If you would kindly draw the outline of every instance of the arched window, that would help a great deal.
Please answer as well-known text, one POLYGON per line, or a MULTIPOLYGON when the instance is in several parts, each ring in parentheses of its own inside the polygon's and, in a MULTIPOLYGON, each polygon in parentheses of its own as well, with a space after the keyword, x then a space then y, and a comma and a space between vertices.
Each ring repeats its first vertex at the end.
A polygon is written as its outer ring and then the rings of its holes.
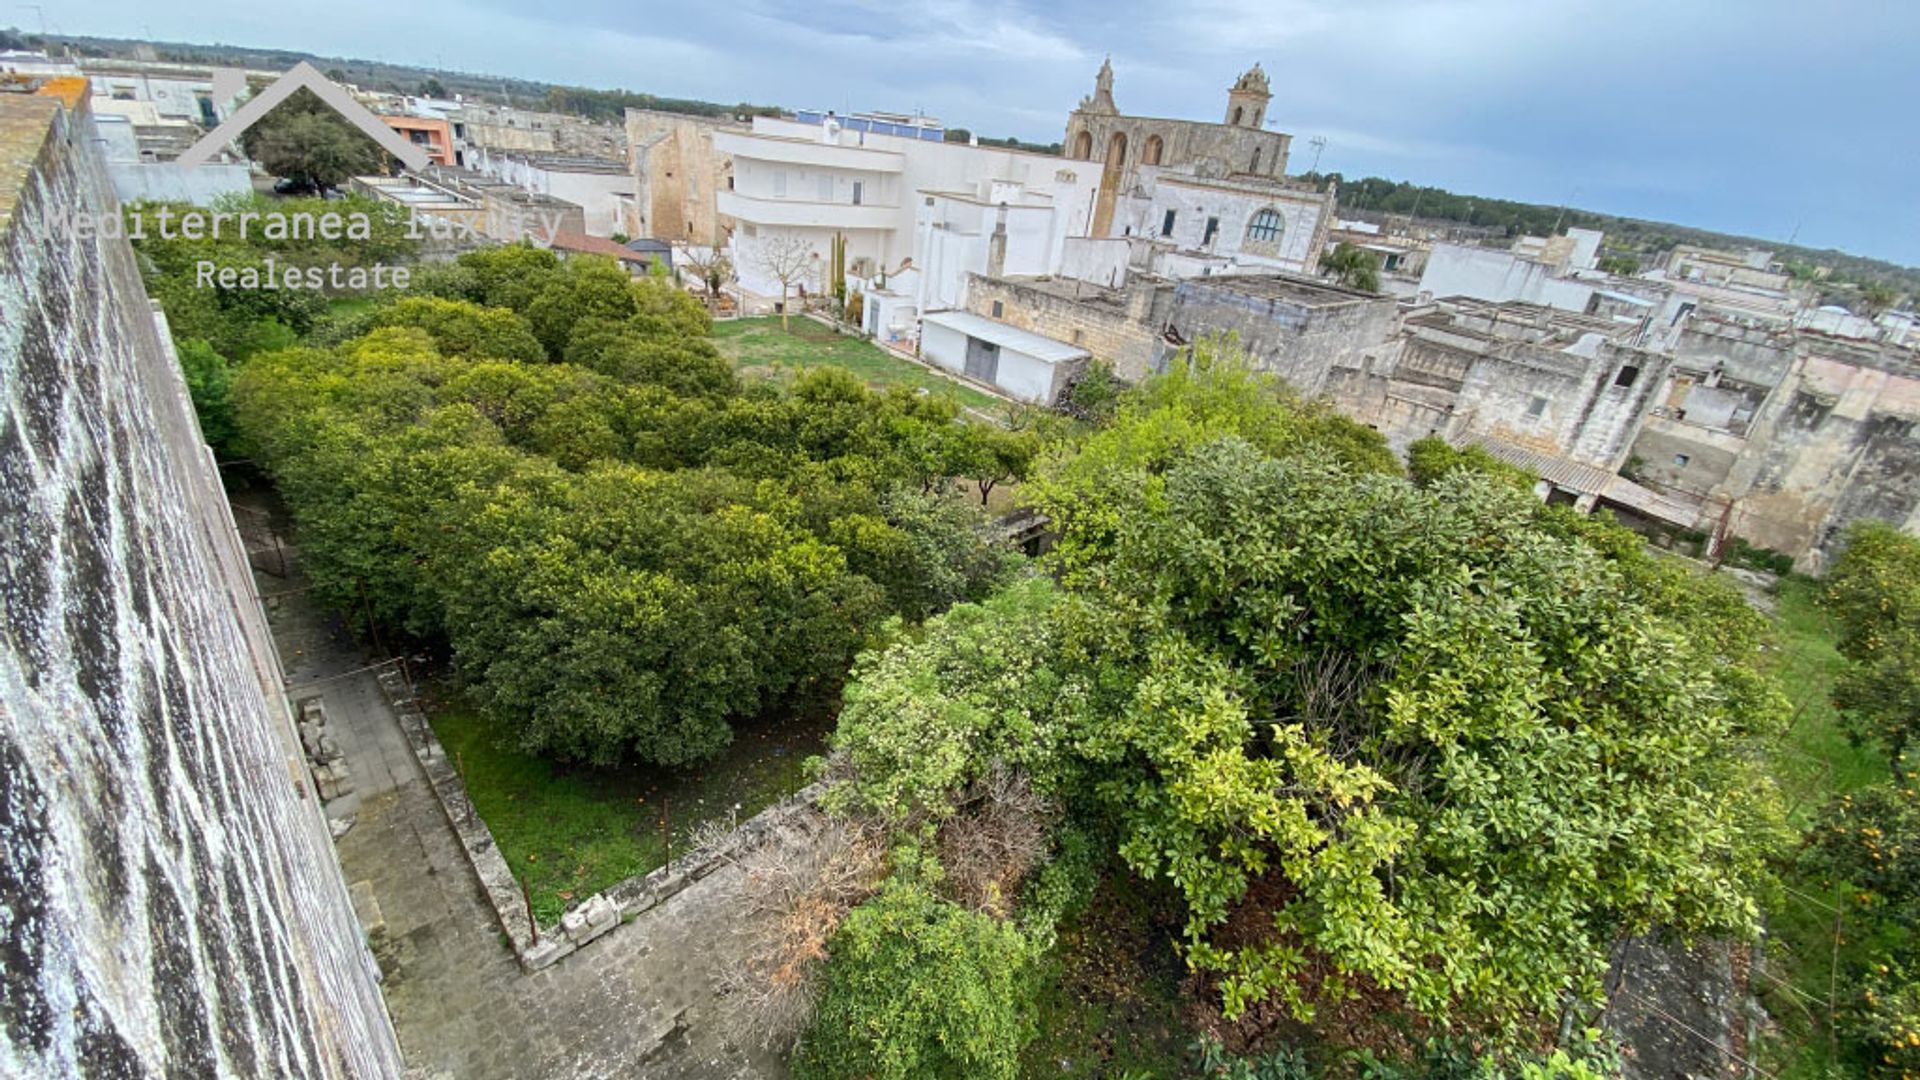
POLYGON ((1079 160, 1090 160, 1092 141, 1090 133, 1082 129, 1075 138, 1072 157, 1079 160))
POLYGON ((1249 171, 1256 174, 1259 173, 1263 147, 1255 147, 1252 153, 1250 169, 1249 171))
POLYGON ((1122 132, 1115 132, 1110 138, 1107 153, 1107 164, 1110 169, 1124 167, 1128 148, 1126 135, 1122 132))
POLYGON ((1157 165, 1161 163, 1163 152, 1163 141, 1159 135, 1151 135, 1146 142, 1143 154, 1143 163, 1149 165, 1157 165))
POLYGON ((1251 218, 1246 231, 1246 247, 1255 250, 1277 250, 1284 231, 1284 222, 1279 212, 1271 208, 1263 208, 1251 218))
POLYGON ((1241 124, 1243 115, 1243 107, 1235 105, 1231 120, 1231 124, 1236 126, 1241 124))

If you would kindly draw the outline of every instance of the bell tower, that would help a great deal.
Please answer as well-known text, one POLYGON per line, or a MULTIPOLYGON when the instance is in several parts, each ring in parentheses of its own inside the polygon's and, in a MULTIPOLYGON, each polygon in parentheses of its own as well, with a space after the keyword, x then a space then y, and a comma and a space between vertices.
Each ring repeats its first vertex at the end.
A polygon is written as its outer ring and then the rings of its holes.
POLYGON ((1224 123, 1232 126, 1259 129, 1263 126, 1267 106, 1271 98, 1268 78, 1258 62, 1244 73, 1229 90, 1228 102, 1224 123))

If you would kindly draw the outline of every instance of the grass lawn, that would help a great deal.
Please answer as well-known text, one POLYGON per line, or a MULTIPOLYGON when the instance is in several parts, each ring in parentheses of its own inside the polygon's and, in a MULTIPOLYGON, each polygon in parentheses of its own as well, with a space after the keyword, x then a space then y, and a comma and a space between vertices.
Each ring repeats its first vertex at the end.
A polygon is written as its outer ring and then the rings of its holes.
POLYGON ((821 751, 830 720, 743 724, 723 757, 689 771, 643 766, 609 770, 556 764, 513 748, 506 732, 456 700, 430 706, 431 724, 461 775, 470 796, 519 882, 528 890, 536 918, 544 926, 552 925, 569 906, 623 879, 650 871, 666 862, 665 834, 670 816, 676 859, 689 848, 688 836, 704 821, 730 818, 737 802, 741 821, 804 785, 802 761, 821 751))
MULTIPOLYGON (((1781 677, 1796 710, 1776 770, 1797 826, 1804 826, 1832 796, 1856 791, 1887 778, 1885 759, 1877 748, 1852 746, 1840 728, 1830 698, 1832 682, 1845 663, 1834 648, 1834 632, 1826 612, 1817 603, 1819 583, 1791 576, 1779 583, 1776 617, 1782 643, 1781 677)), ((1842 933, 1838 957, 1843 974, 1850 965, 1849 959, 1868 945, 1847 930, 1845 889, 1826 890, 1817 883, 1788 875, 1786 892, 1766 914, 1768 967, 1781 982, 1758 980, 1756 989, 1778 1025, 1778 1036, 1764 1053, 1763 1062, 1781 1077, 1808 1078, 1846 1075, 1846 1064, 1832 1060, 1826 1005, 1835 959, 1836 916, 1842 933)), ((1842 974, 1840 993, 1847 993, 1842 974)))
POLYGON ((843 335, 803 317, 793 317, 790 330, 783 330, 779 316, 716 321, 713 332, 717 346, 737 370, 796 371, 824 365, 839 366, 855 374, 874 388, 903 385, 955 396, 963 404, 998 415, 1007 403, 967 385, 948 379, 917 363, 901 359, 862 339, 843 335))

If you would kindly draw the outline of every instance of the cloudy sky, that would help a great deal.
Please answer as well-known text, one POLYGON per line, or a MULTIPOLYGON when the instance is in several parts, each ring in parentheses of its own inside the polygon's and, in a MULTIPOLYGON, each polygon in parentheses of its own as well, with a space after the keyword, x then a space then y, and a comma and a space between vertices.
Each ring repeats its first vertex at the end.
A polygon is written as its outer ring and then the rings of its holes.
POLYGON ((78 33, 275 47, 706 99, 854 109, 922 110, 980 133, 1055 142, 1104 55, 1112 55, 1121 110, 1152 115, 1219 120, 1232 78, 1258 60, 1273 78, 1269 124, 1296 135, 1295 171, 1311 164, 1310 136, 1326 137, 1322 169, 1429 183, 1465 192, 1579 206, 1821 246, 1920 264, 1920 5, 1912 0, 994 0, 829 0, 791 5, 762 0, 548 0, 327 0, 315 5, 219 0, 155 7, 139 0, 70 0, 0 16, 0 23, 78 33))

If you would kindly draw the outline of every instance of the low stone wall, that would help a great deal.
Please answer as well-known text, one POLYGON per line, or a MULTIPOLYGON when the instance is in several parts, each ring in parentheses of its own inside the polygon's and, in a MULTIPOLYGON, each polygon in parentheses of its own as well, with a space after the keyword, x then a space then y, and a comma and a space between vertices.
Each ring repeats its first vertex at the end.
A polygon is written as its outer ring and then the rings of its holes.
POLYGON ((440 802, 521 965, 529 973, 546 968, 629 919, 663 903, 741 854, 758 846, 788 826, 800 826, 819 813, 815 805, 824 785, 809 785, 743 823, 723 837, 645 875, 626 879, 579 903, 563 915, 558 926, 543 930, 534 923, 524 894, 417 701, 396 669, 380 671, 378 680, 398 718, 409 745, 440 802))

